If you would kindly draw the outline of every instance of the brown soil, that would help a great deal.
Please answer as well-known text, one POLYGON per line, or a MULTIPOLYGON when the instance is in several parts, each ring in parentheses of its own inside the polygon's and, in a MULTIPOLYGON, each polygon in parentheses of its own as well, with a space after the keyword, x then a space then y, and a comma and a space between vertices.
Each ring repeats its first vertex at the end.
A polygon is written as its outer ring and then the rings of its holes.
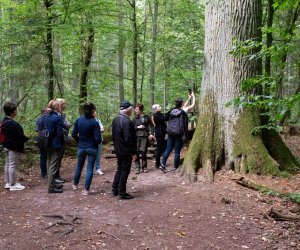
MULTIPOLYGON (((180 171, 164 173, 159 170, 154 169, 154 162, 149 160, 149 172, 136 175, 132 172, 129 178, 127 186, 129 192, 136 197, 132 200, 121 200, 111 195, 111 184, 116 167, 116 159, 102 160, 104 176, 94 176, 92 184, 93 194, 88 196, 83 196, 81 191, 84 180, 82 175, 80 190, 72 191, 72 176, 77 159, 71 158, 66 158, 63 163, 62 176, 67 179, 63 194, 48 194, 45 180, 39 177, 38 165, 34 166, 26 173, 19 174, 20 182, 26 185, 26 189, 22 191, 12 192, 5 190, 2 181, 0 191, 0 249, 138 249, 294 249, 300 249, 300 222, 275 222, 266 218, 264 214, 272 207, 286 214, 291 214, 288 210, 296 205, 276 197, 266 196, 238 185, 232 179, 237 176, 232 172, 222 171, 217 173, 215 182, 211 184, 205 183, 200 176, 197 182, 190 184, 180 177, 180 171), (49 218, 44 215, 59 215, 65 218, 64 223, 52 224, 63 220, 56 216, 49 218)), ((289 179, 255 176, 248 176, 248 178, 280 191, 300 192, 300 176, 296 175, 289 179)), ((300 137, 290 137, 287 141, 299 156, 300 137)), ((300 216, 295 212, 292 216, 300 216)))

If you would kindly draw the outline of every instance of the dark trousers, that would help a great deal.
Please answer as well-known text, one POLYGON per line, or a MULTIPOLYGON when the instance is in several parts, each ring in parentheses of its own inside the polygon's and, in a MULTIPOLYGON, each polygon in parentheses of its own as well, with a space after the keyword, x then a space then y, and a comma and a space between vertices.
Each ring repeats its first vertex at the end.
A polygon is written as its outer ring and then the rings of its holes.
POLYGON ((66 147, 64 144, 62 147, 61 154, 59 160, 59 166, 56 173, 55 178, 55 179, 59 179, 61 178, 60 173, 60 171, 62 160, 63 159, 66 147))
POLYGON ((40 158, 40 164, 41 176, 45 177, 47 174, 47 149, 42 147, 39 148, 40 158))
POLYGON ((137 158, 135 162, 135 169, 138 170, 140 169, 140 162, 142 159, 142 170, 147 169, 147 157, 148 141, 148 137, 137 137, 137 158))
POLYGON ((166 146, 166 141, 164 137, 156 137, 156 141, 157 143, 155 153, 155 167, 158 168, 160 166, 161 162, 160 163, 160 158, 165 150, 166 146))
POLYGON ((114 178, 113 182, 112 187, 113 192, 117 192, 120 195, 125 195, 126 193, 126 186, 131 167, 132 159, 131 155, 127 156, 123 156, 121 157, 117 156, 117 161, 118 167, 116 172, 114 178))

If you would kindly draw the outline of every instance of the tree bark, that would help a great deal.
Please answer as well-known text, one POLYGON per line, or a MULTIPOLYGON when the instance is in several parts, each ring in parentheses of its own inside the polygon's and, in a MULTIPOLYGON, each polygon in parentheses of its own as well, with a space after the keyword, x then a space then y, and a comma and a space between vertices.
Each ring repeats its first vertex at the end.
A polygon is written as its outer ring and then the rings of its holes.
POLYGON ((48 100, 52 100, 54 97, 54 74, 55 76, 54 69, 53 48, 53 43, 52 45, 53 40, 52 31, 52 18, 51 9, 53 5, 53 1, 51 0, 44 0, 44 4, 47 12, 46 23, 46 39, 45 43, 47 59, 48 61, 46 70, 48 83, 47 82, 48 92, 48 100))
POLYGON ((123 99, 124 101, 124 43, 123 24, 123 12, 121 11, 122 9, 123 0, 117 0, 117 5, 119 6, 118 23, 118 68, 119 88, 119 101, 120 103, 123 99))
MULTIPOLYGON (((273 33, 268 30, 271 29, 273 25, 274 10, 273 3, 274 5, 274 0, 268 0, 268 12, 267 23, 267 27, 268 31, 266 37, 266 45, 268 50, 272 45, 273 41, 273 33)), ((267 54, 265 60, 265 74, 268 76, 272 75, 271 74, 271 58, 270 54, 267 54)))
POLYGON ((154 5, 153 21, 152 32, 152 40, 151 59, 150 80, 150 105, 152 106, 154 103, 154 99, 155 81, 155 73, 156 55, 156 47, 157 31, 158 9, 159 5, 158 0, 155 0, 154 5))
MULTIPOLYGON (((199 109, 198 125, 184 161, 182 172, 191 180, 195 180, 198 169, 204 167, 208 182, 213 181, 214 172, 223 166, 247 173, 274 174, 280 174, 279 165, 270 155, 264 144, 261 136, 251 134, 252 130, 260 124, 258 114, 232 106, 226 107, 226 103, 243 94, 240 87, 242 81, 262 73, 262 67, 261 60, 251 60, 244 56, 234 56, 230 53, 235 40, 241 41, 250 40, 261 41, 261 31, 260 33, 262 11, 261 0, 236 0, 232 1, 216 0, 209 3, 206 8, 205 43, 205 57, 199 109)), ((250 51, 255 54, 258 51, 250 51)))
POLYGON ((131 6, 132 8, 132 28, 133 34, 132 47, 133 65, 132 80, 133 84, 132 88, 133 92, 133 103, 136 104, 137 102, 137 79, 138 61, 137 63, 138 57, 138 33, 137 22, 136 17, 137 19, 136 8, 136 1, 134 0, 132 0, 131 6))
POLYGON ((87 16, 88 37, 86 44, 84 53, 83 58, 82 71, 81 75, 80 80, 79 107, 79 114, 82 114, 82 109, 85 102, 86 104, 87 98, 87 89, 88 69, 89 65, 90 65, 93 52, 94 35, 95 33, 92 21, 89 16, 88 18, 87 16))

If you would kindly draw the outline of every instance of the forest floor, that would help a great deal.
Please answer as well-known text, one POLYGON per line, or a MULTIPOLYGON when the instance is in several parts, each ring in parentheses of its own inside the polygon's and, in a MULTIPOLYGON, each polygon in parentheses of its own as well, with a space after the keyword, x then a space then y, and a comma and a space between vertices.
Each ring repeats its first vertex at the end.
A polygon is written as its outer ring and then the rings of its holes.
MULTIPOLYGON (((295 210, 295 204, 273 196, 265 196, 257 192, 241 186, 234 181, 238 176, 229 171, 218 171, 214 184, 208 184, 199 176, 198 181, 190 184, 180 177, 180 170, 164 174, 162 171, 154 169, 154 161, 149 160, 149 172, 135 175, 132 170, 127 185, 128 191, 136 197, 131 200, 122 200, 111 195, 111 186, 116 167, 116 159, 102 160, 102 165, 105 176, 94 175, 92 183, 93 194, 88 196, 82 196, 84 176, 82 176, 80 190, 72 191, 72 176, 76 162, 76 158, 66 157, 63 162, 61 174, 67 181, 64 186, 64 194, 48 194, 46 180, 39 177, 38 165, 34 166, 25 173, 19 173, 20 182, 25 185, 26 189, 22 191, 12 192, 5 190, 3 180, 0 189, 0 249, 104 249, 234 249, 300 249, 300 222, 290 222, 274 221, 266 217, 265 213, 273 208, 282 213, 300 217, 299 211, 292 213, 288 210, 295 210)), ((295 175, 288 179, 273 177, 266 177, 250 175, 248 178, 279 191, 300 193, 300 175, 295 175)), ((300 160, 300 136, 295 136, 285 139, 300 160)))

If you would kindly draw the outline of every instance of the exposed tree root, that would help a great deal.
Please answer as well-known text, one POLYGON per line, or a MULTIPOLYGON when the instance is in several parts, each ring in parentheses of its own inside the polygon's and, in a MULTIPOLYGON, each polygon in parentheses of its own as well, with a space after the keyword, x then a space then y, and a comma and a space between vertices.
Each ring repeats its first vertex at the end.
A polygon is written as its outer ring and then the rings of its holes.
POLYGON ((267 218, 271 218, 275 220, 276 221, 300 221, 300 216, 295 216, 285 215, 278 212, 273 209, 275 208, 271 208, 265 215, 267 218))
POLYGON ((234 181, 238 184, 247 188, 263 193, 274 196, 279 197, 284 199, 288 199, 296 203, 300 204, 299 197, 295 196, 296 195, 292 193, 282 192, 276 191, 260 184, 254 182, 245 178, 246 177, 242 177, 239 179, 234 181))
POLYGON ((65 215, 67 216, 56 214, 50 214, 48 215, 43 215, 43 217, 58 219, 60 220, 53 223, 51 223, 48 227, 44 228, 47 229, 51 228, 55 226, 67 226, 67 230, 63 231, 52 231, 55 233, 63 233, 60 235, 64 236, 73 232, 76 226, 76 225, 81 224, 78 220, 81 219, 75 215, 65 215), (69 219, 67 219, 67 217, 72 217, 69 219))
POLYGON ((102 234, 103 233, 114 238, 114 239, 121 240, 120 238, 116 237, 116 236, 111 234, 104 231, 99 231, 99 234, 102 234))

